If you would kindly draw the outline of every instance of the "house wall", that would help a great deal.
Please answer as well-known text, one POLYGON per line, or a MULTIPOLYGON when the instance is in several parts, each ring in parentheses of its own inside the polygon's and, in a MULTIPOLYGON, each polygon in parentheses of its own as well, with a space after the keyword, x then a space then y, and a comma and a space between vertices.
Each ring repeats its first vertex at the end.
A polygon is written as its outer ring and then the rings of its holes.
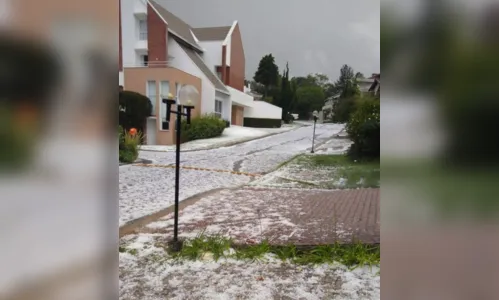
POLYGON ((245 57, 241 34, 239 28, 239 24, 236 24, 232 32, 230 40, 230 48, 227 44, 227 51, 228 57, 230 57, 228 65, 230 65, 229 72, 229 82, 228 82, 230 86, 241 91, 244 91, 245 67, 245 57))
POLYGON ((227 70, 228 72, 227 59, 227 54, 226 56, 227 51, 227 47, 228 46, 224 45, 222 47, 222 63, 220 69, 221 67, 221 78, 222 82, 226 85, 228 84, 228 75, 227 70))
POLYGON ((233 105, 246 106, 252 106, 254 101, 253 97, 229 86, 227 87, 231 95, 231 100, 233 105))
MULTIPOLYGON (((147 95, 147 80, 156 80, 156 94, 158 95, 156 101, 156 108, 159 108, 162 102, 160 98, 160 81, 169 81, 170 94, 176 95, 176 83, 194 85, 201 94, 202 92, 202 86, 201 79, 177 69, 168 67, 162 68, 157 67, 153 68, 145 67, 137 67, 135 68, 125 68, 125 82, 126 90, 133 91, 146 95, 147 95)), ((170 119, 171 121, 170 130, 160 130, 161 122, 161 116, 157 114, 159 110, 154 113, 157 116, 156 121, 156 144, 161 145, 168 145, 173 144, 175 140, 174 137, 175 132, 174 127, 174 123, 175 117, 172 115, 170 119)), ((199 116, 200 113, 199 106, 193 110, 193 116, 199 116)))
POLYGON ((148 43, 147 41, 139 42, 139 25, 135 16, 134 11, 139 10, 147 11, 147 7, 145 3, 140 0, 121 0, 121 29, 124 33, 121 38, 123 67, 139 66, 139 55, 135 49, 136 45, 140 44, 147 49, 148 43))
POLYGON ((168 54, 168 49, 167 45, 168 41, 168 27, 165 23, 155 11, 149 3, 147 9, 148 45, 148 53, 149 67, 166 67, 168 54))
POLYGON ((215 72, 216 70, 216 66, 221 66, 222 64, 222 41, 203 41, 199 43, 201 47, 205 50, 203 54, 202 55, 203 59, 208 67, 213 71, 215 72))
MULTIPOLYGON (((232 111, 232 106, 231 97, 228 95, 216 91, 216 99, 222 101, 223 105, 222 110, 222 118, 225 120, 231 121, 232 111)), ((214 112, 214 108, 213 106, 213 110, 214 112)))
POLYGON ((228 36, 226 44, 226 66, 230 66, 231 64, 231 55, 232 39, 232 35, 228 36))
POLYGON ((252 107, 248 107, 244 109, 244 117, 247 118, 273 119, 282 119, 282 108, 273 105, 264 101, 253 101, 252 107))
POLYGON ((202 82, 201 95, 201 114, 213 113, 215 108, 215 88, 204 74, 192 61, 176 41, 170 35, 168 38, 168 53, 174 57, 170 63, 170 66, 178 69, 195 76, 200 78, 202 82))

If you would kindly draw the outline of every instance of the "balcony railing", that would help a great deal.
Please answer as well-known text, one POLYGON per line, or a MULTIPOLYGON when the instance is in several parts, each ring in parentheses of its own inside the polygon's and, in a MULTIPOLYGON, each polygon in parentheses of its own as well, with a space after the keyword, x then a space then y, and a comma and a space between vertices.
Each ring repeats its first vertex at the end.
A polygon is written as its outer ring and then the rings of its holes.
POLYGON ((125 68, 131 68, 148 67, 170 67, 171 60, 167 60, 169 61, 148 61, 146 65, 144 62, 134 63, 124 63, 123 66, 125 68))

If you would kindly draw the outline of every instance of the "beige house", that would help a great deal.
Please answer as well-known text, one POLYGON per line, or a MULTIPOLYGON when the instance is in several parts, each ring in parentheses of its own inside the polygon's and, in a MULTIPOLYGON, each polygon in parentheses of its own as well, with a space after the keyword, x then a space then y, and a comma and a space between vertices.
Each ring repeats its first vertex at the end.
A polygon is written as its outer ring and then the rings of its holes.
MULTIPOLYGON (((245 74, 245 55, 238 21, 226 26, 194 28, 172 13, 166 7, 153 0, 120 0, 119 63, 119 81, 125 90, 131 90, 145 95, 150 99, 153 106, 153 114, 148 120, 146 126, 146 144, 167 145, 175 143, 175 130, 166 119, 166 106, 161 102, 168 94, 177 95, 181 85, 194 85, 200 94, 200 101, 194 111, 194 117, 203 114, 214 114, 234 125, 243 126, 248 119, 269 118, 280 119, 280 113, 275 109, 265 107, 255 102, 253 97, 245 92, 244 82, 245 74)), ((174 115, 170 119, 174 125, 174 115)))

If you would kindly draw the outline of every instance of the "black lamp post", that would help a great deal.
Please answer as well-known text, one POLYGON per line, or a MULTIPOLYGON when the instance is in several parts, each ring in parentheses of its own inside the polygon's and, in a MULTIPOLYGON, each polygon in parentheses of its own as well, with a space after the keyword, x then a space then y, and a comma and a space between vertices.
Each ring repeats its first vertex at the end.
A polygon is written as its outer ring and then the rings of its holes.
POLYGON ((314 153, 315 135, 315 133, 316 123, 318 119, 318 112, 316 111, 314 111, 313 114, 314 125, 313 130, 313 135, 312 146, 311 153, 314 153))
POLYGON ((190 124, 191 120, 191 115, 193 107, 190 97, 198 95, 196 89, 191 86, 183 86, 179 94, 179 99, 174 99, 171 93, 166 99, 162 99, 162 102, 166 104, 166 119, 169 123, 171 114, 176 114, 176 154, 175 177, 175 196, 174 223, 174 235, 173 239, 170 243, 170 248, 173 252, 177 252, 182 249, 183 243, 178 238, 178 225, 179 203, 179 197, 180 155, 181 133, 181 122, 182 116, 185 116, 187 124, 190 124), (184 98, 187 98, 186 105, 182 105, 184 98), (176 105, 176 110, 172 110, 172 105, 176 105))

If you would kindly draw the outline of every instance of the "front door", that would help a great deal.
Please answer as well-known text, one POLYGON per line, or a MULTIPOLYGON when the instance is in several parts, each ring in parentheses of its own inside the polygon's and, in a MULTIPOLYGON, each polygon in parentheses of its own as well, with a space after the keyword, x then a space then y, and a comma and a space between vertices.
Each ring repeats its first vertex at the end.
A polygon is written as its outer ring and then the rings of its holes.
POLYGON ((232 106, 231 119, 231 123, 232 125, 236 125, 237 117, 237 107, 233 105, 232 106))

